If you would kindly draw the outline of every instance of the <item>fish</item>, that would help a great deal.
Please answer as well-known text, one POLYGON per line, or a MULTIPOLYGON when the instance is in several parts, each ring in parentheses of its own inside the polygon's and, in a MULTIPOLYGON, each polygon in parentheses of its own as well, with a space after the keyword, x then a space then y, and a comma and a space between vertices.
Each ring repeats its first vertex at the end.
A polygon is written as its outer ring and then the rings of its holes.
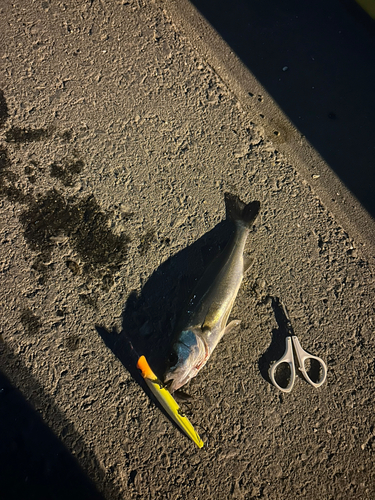
POLYGON ((171 343, 171 351, 166 364, 167 368, 164 374, 164 384, 172 394, 196 376, 200 370, 204 367, 213 351, 223 336, 233 330, 240 324, 240 320, 233 320, 227 325, 228 320, 245 273, 252 261, 244 256, 244 250, 249 232, 260 210, 260 201, 253 201, 246 204, 235 195, 225 192, 226 217, 232 220, 234 225, 234 231, 229 241, 221 253, 208 267, 192 292, 188 302, 176 324, 171 343))

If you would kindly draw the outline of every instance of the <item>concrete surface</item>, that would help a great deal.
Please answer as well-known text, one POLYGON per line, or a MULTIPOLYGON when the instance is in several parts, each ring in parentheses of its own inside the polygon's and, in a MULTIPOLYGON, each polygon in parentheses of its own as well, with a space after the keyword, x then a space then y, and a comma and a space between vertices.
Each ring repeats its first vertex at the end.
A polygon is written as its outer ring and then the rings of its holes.
MULTIPOLYGON (((210 499, 239 498, 373 499, 375 492, 373 461, 375 438, 373 403, 374 369, 374 274, 372 250, 367 237, 342 223, 339 215, 326 204, 312 177, 306 178, 300 156, 286 153, 267 122, 241 100, 242 90, 228 84, 197 44, 176 4, 133 0, 109 3, 94 1, 78 4, 69 0, 62 2, 6 2, 1 5, 0 125, 1 271, 0 417, 1 421, 0 476, 3 498, 210 499), (171 424, 148 397, 129 353, 128 338, 160 374, 168 352, 171 329, 193 282, 229 236, 222 195, 227 190, 247 201, 259 199, 262 211, 249 238, 248 252, 254 259, 233 309, 233 317, 242 319, 241 329, 223 340, 204 369, 186 389, 195 399, 184 409, 206 443, 200 451, 171 424), (267 369, 283 352, 283 339, 270 303, 272 295, 286 301, 295 330, 303 347, 327 360, 328 382, 317 391, 298 378, 291 394, 283 395, 269 384, 267 369)), ((287 123, 275 106, 274 114, 287 123)))
POLYGON ((262 85, 294 125, 366 209, 375 216, 375 172, 374 168, 375 156, 374 132, 375 126, 375 98, 372 91, 372 82, 375 78, 375 23, 351 0, 336 0, 309 2, 267 0, 263 2, 236 0, 230 3, 218 0, 215 4, 206 0, 193 0, 193 4, 198 8, 262 85))

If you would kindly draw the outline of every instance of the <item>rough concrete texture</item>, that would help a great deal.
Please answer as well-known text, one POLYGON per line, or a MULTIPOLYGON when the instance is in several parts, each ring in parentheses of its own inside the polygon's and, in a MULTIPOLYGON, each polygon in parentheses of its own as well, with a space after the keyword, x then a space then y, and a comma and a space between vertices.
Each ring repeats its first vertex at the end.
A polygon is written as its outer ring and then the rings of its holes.
POLYGON ((0 189, 1 197, 1 326, 3 342, 0 346, 2 440, 7 446, 0 449, 2 498, 210 499, 239 498, 371 499, 375 497, 374 456, 374 271, 364 250, 338 222, 299 173, 299 165, 290 163, 265 133, 259 116, 251 116, 174 24, 162 5, 135 0, 111 2, 16 2, 1 3, 0 189), (201 373, 185 388, 193 397, 192 404, 184 409, 206 444, 200 451, 170 423, 147 395, 128 354, 127 337, 160 371, 167 353, 171 330, 191 283, 203 272, 205 261, 228 238, 223 195, 227 190, 247 201, 260 200, 262 209, 248 240, 248 253, 255 259, 240 290, 232 315, 243 320, 239 330, 224 338, 201 373), (267 381, 268 365, 284 352, 269 297, 278 296, 286 302, 296 332, 304 348, 326 360, 328 367, 327 383, 317 391, 298 377, 292 392, 284 396, 267 381))

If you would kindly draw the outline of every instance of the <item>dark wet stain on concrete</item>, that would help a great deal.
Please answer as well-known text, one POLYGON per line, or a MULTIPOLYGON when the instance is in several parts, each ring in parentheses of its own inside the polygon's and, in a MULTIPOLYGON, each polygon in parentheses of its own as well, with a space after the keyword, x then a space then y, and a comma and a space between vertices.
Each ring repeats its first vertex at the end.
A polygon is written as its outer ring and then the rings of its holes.
MULTIPOLYGON (((95 277, 101 279, 103 288, 108 290, 113 282, 113 274, 119 270, 126 257, 129 238, 126 234, 116 235, 107 227, 111 215, 102 211, 94 196, 89 196, 76 202, 72 199, 66 200, 62 194, 54 189, 37 199, 30 194, 26 194, 14 184, 19 176, 10 170, 11 165, 6 148, 0 146, 0 196, 6 197, 10 201, 27 205, 26 209, 20 213, 19 218, 23 226, 25 239, 31 249, 39 254, 33 265, 33 269, 39 272, 41 276, 40 284, 44 283, 47 271, 46 263, 50 260, 52 251, 61 239, 67 238, 83 263, 82 268, 82 275, 95 277)), ((73 171, 78 171, 84 163, 78 159, 70 172, 64 171, 63 175, 67 175, 65 183, 72 179, 73 171)), ((78 274, 78 266, 67 262, 67 266, 74 274, 78 274)), ((150 236, 145 238, 144 247, 148 244, 150 236)))
POLYGON ((52 130, 48 129, 41 128, 37 129, 30 129, 17 127, 13 127, 6 131, 5 136, 6 141, 19 144, 22 143, 34 142, 39 141, 43 139, 49 138, 51 136, 52 130))
MULTIPOLYGON (((19 219, 23 227, 25 240, 30 249, 37 254, 31 267, 39 274, 38 280, 39 284, 45 284, 49 271, 54 265, 51 261, 52 251, 61 243, 68 241, 70 246, 76 253, 79 264, 74 260, 66 260, 67 269, 74 275, 82 275, 86 282, 99 279, 103 289, 107 290, 113 285, 113 275, 118 272, 126 258, 129 238, 126 234, 116 235, 107 227, 112 213, 103 211, 93 195, 78 200, 66 198, 60 190, 52 189, 37 198, 29 193, 25 193, 17 184, 21 176, 13 171, 7 148, 0 144, 0 196, 14 203, 19 203, 26 206, 19 214, 19 219)), ((74 150, 71 158, 52 163, 49 169, 50 176, 57 179, 65 186, 72 186, 75 178, 84 168, 84 162, 74 150)), ((33 129, 13 127, 5 132, 5 140, 10 143, 27 143, 48 138, 52 135, 53 129, 33 129)), ((34 160, 30 160, 24 170, 25 176, 31 184, 36 182, 35 170, 37 166, 39 172, 46 172, 34 160)), ((9 115, 6 101, 3 93, 0 89, 0 126, 4 124, 9 115)), ((32 320, 29 310, 24 310, 21 320, 35 329, 37 325, 36 319, 32 320)), ((146 235, 141 243, 141 251, 145 253, 153 238, 153 234, 146 235)), ((93 307, 97 307, 97 299, 95 295, 81 296, 84 302, 93 307)), ((72 130, 65 130, 61 137, 67 141, 72 139, 72 130)))
POLYGON ((9 115, 8 107, 5 99, 3 91, 0 88, 0 127, 2 127, 8 119, 9 115))
POLYGON ((30 183, 33 184, 36 182, 36 176, 34 175, 34 171, 33 167, 29 166, 26 166, 24 170, 25 174, 27 177, 30 183))
POLYGON ((66 200, 62 194, 54 189, 37 199, 30 194, 25 193, 15 185, 19 176, 11 171, 11 165, 6 148, 0 146, 0 195, 12 202, 28 205, 20 214, 19 219, 23 226, 25 239, 29 247, 40 255, 36 258, 32 267, 40 275, 39 283, 44 284, 49 268, 46 263, 50 261, 52 252, 60 240, 67 238, 83 263, 82 270, 75 261, 68 262, 67 267, 74 275, 80 272, 88 278, 96 278, 101 280, 103 289, 109 289, 113 282, 113 274, 119 270, 126 256, 129 237, 124 234, 117 236, 107 227, 111 215, 102 211, 94 196, 89 196, 76 202, 72 199, 66 200))
POLYGON ((33 263, 31 267, 38 275, 38 277, 37 281, 39 285, 43 285, 45 284, 48 277, 49 270, 49 266, 43 262, 43 261, 39 256, 35 258, 33 263))
POLYGON ((73 334, 66 338, 65 342, 64 343, 66 348, 73 352, 74 351, 76 351, 81 345, 83 341, 82 337, 73 334))
POLYGON ((147 232, 141 237, 139 246, 138 247, 140 254, 143 255, 147 252, 151 245, 151 244, 155 237, 155 232, 151 230, 147 232))
POLYGON ((95 293, 86 293, 88 294, 83 293, 79 295, 79 299, 85 304, 96 309, 97 309, 98 297, 97 293, 93 292, 95 293))
POLYGON ((69 142, 72 138, 73 134, 72 130, 65 130, 62 134, 61 136, 64 141, 69 142))
POLYGON ((40 329, 41 327, 40 318, 33 313, 29 308, 24 308, 21 313, 20 320, 27 334, 33 335, 37 333, 40 329))
POLYGON ((32 199, 32 195, 26 194, 19 188, 15 184, 19 178, 18 174, 11 171, 11 163, 9 158, 7 149, 0 145, 0 196, 5 196, 10 202, 29 203, 32 199))
POLYGON ((9 170, 11 165, 10 162, 8 155, 7 149, 1 146, 0 147, 0 176, 4 176, 9 170))
POLYGON ((56 162, 50 165, 50 176, 59 179, 66 187, 71 186, 74 184, 75 177, 81 172, 84 166, 84 161, 77 159, 72 161, 56 162))
MULTIPOLYGON (((57 190, 52 190, 31 204, 19 217, 24 229, 24 236, 30 248, 39 253, 41 262, 47 262, 50 258, 57 238, 63 235, 69 238, 69 242, 83 262, 82 273, 86 275, 90 274, 102 279, 102 284, 105 289, 109 288, 113 281, 113 274, 119 270, 126 257, 129 240, 128 236, 124 234, 117 236, 108 228, 109 215, 101 210, 94 196, 87 197, 77 202, 66 200, 57 190)), ((76 270, 76 266, 71 266, 76 270)))
POLYGON ((72 260, 67 260, 66 263, 67 268, 71 271, 73 275, 77 275, 80 274, 81 269, 78 263, 72 260))

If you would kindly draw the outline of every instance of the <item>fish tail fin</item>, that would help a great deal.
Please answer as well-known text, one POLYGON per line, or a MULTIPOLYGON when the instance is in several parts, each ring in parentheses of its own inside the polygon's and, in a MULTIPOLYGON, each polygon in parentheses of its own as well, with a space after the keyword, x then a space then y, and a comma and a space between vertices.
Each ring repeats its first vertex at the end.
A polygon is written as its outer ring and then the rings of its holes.
POLYGON ((230 217, 235 223, 239 222, 243 224, 248 227, 252 225, 257 216, 259 212, 260 206, 260 201, 254 201, 246 204, 237 196, 229 193, 225 193, 225 201, 227 218, 230 217))

